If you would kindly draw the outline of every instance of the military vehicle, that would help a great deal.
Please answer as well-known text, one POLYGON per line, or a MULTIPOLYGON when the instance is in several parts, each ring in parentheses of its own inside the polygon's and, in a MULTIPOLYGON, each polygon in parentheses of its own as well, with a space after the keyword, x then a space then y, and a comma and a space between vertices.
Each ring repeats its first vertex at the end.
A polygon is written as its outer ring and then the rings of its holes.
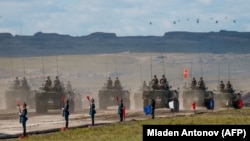
MULTIPOLYGON (((153 88, 152 81, 148 86, 144 84, 142 88, 142 92, 141 97, 143 101, 143 107, 144 107, 150 104, 150 98, 156 99, 155 100, 155 107, 156 109, 163 108, 168 108, 172 110, 170 111, 177 112, 179 111, 179 89, 176 90, 172 89, 171 85, 169 85, 167 84, 164 88, 159 85, 153 88), (169 102, 173 101, 173 107, 170 107, 169 102)), ((139 95, 135 96, 138 97, 138 96, 139 95)))
POLYGON ((47 113, 49 109, 50 110, 60 110, 64 105, 65 100, 69 100, 69 105, 70 109, 69 109, 71 113, 76 111, 75 110, 76 106, 78 107, 82 107, 81 104, 81 98, 77 97, 75 91, 66 87, 64 87, 63 83, 59 83, 61 84, 56 86, 50 87, 52 86, 46 87, 45 87, 46 85, 39 88, 35 93, 36 112, 37 113, 47 113), (78 99, 78 102, 75 101, 77 101, 76 98, 78 99))
POLYGON ((216 90, 214 90, 214 95, 215 107, 216 109, 223 108, 227 108, 232 107, 236 109, 238 109, 242 108, 242 103, 243 105, 242 101, 241 94, 240 92, 236 92, 230 84, 230 87, 228 87, 228 86, 224 88, 224 86, 222 87, 220 83, 216 90))
MULTIPOLYGON (((117 84, 115 80, 114 86, 113 83, 110 77, 107 83, 104 83, 104 85, 101 90, 100 89, 98 93, 99 103, 99 109, 106 109, 111 106, 117 106, 118 104, 117 98, 122 99, 123 99, 123 103, 126 108, 126 109, 130 109, 130 92, 128 90, 124 90, 123 86, 121 84, 119 80, 117 84)), ((118 80, 118 76, 116 79, 118 80)))
MULTIPOLYGON (((207 87, 206 87, 204 82, 201 83, 197 85, 193 80, 190 85, 190 83, 187 83, 183 88, 182 96, 183 102, 183 109, 191 109, 191 106, 194 102, 196 106, 198 108, 214 109, 214 95, 213 91, 209 91, 207 87)), ((202 81, 202 78, 201 79, 202 81)))
POLYGON ((30 108, 34 108, 35 106, 34 99, 34 95, 35 91, 33 90, 31 90, 31 88, 28 83, 25 77, 23 79, 21 83, 21 85, 19 81, 17 76, 16 79, 14 83, 8 88, 10 89, 6 91, 5 94, 6 108, 9 109, 15 109, 17 106, 17 104, 22 104, 24 101, 29 107, 30 108))

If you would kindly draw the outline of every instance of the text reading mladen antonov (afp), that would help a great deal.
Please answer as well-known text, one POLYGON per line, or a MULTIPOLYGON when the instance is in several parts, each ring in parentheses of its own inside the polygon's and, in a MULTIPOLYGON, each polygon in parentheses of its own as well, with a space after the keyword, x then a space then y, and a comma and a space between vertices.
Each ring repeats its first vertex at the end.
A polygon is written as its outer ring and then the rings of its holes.
POLYGON ((241 140, 250 140, 250 125, 143 125, 143 141, 145 141, 149 139, 157 139, 157 141, 164 140, 168 138, 177 138, 181 137, 198 138, 208 138, 218 140, 238 139, 241 140))

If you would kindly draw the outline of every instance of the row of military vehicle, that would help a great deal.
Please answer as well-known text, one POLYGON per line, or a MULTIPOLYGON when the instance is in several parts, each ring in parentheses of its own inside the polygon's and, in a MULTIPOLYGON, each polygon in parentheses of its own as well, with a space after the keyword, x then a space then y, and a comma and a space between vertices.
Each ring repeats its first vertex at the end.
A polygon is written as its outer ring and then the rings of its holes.
MULTIPOLYGON (((54 82, 54 87, 51 86, 51 82, 48 77, 45 83, 45 85, 38 90, 33 91, 28 87, 16 87, 16 84, 11 90, 6 92, 7 104, 7 108, 11 107, 11 103, 15 102, 17 98, 22 98, 22 101, 34 101, 35 98, 35 103, 30 105, 34 105, 37 113, 46 113, 50 109, 60 109, 63 103, 62 99, 66 98, 70 100, 72 110, 73 112, 76 104, 81 105, 81 101, 78 101, 82 98, 76 98, 73 90, 68 88, 69 84, 66 88, 58 82, 58 76, 54 82)), ((208 109, 214 109, 214 107, 233 107, 237 109, 242 107, 241 93, 236 93, 232 88, 228 89, 221 89, 217 91, 209 91, 206 87, 202 77, 198 84, 193 81, 189 84, 183 87, 183 91, 182 95, 183 101, 183 109, 189 109, 192 102, 195 102, 198 107, 205 107, 208 109)), ((137 103, 135 104, 140 105, 139 101, 143 101, 141 107, 144 107, 149 104, 149 99, 154 98, 156 102, 156 108, 173 108, 174 112, 179 112, 179 96, 180 90, 179 88, 175 90, 169 85, 167 80, 164 75, 159 84, 155 74, 154 79, 151 80, 149 86, 144 82, 140 93, 136 93, 134 98, 137 103), (168 104, 173 100, 173 107, 168 104)), ((109 78, 98 94, 99 102, 99 109, 107 109, 107 107, 117 105, 116 100, 115 102, 116 97, 122 98, 127 109, 130 109, 130 93, 128 90, 124 90, 117 76, 115 81, 114 86, 110 76, 109 78)))
MULTIPOLYGON (((198 83, 193 77, 193 80, 185 85, 182 90, 182 99, 183 109, 191 109, 191 106, 194 102, 197 108, 204 108, 212 110, 213 109, 227 108, 232 107, 236 109, 242 108, 243 104, 241 97, 241 93, 235 91, 231 84, 229 80, 226 88, 222 80, 221 83, 216 90, 208 90, 202 77, 201 77, 198 83)), ((179 112, 179 99, 180 89, 175 90, 171 89, 171 85, 168 84, 164 75, 163 74, 159 84, 156 74, 148 86, 145 82, 145 80, 140 92, 135 95, 135 99, 139 100, 141 97, 140 93, 142 93, 143 104, 142 102, 141 105, 145 106, 150 104, 149 98, 154 98, 156 102, 156 108, 170 108, 174 112, 179 112), (172 107, 169 106, 170 102, 172 102, 172 107)))
POLYGON ((17 104, 21 102, 27 102, 30 107, 31 108, 35 108, 37 113, 47 113, 49 109, 50 110, 55 109, 61 109, 64 104, 64 100, 68 99, 70 103, 70 108, 71 112, 74 112, 76 108, 81 108, 82 106, 81 99, 81 95, 74 90, 71 85, 69 81, 66 87, 63 84, 59 79, 57 75, 56 78, 54 82, 54 86, 52 86, 52 83, 49 76, 48 76, 46 82, 45 80, 45 85, 43 85, 37 90, 32 90, 27 81, 25 77, 21 81, 21 83, 17 76, 15 81, 13 85, 11 85, 10 89, 5 92, 6 106, 7 109, 11 109, 16 108, 17 104))

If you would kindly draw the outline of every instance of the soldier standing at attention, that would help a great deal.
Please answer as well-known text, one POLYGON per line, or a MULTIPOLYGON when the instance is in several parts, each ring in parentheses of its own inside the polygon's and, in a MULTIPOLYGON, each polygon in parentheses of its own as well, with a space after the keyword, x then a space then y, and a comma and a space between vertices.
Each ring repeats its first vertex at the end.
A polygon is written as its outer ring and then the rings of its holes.
POLYGON ((150 98, 151 102, 151 111, 152 119, 156 118, 155 117, 155 100, 152 98, 150 98))
POLYGON ((69 100, 67 99, 63 108, 62 107, 63 112, 63 116, 64 116, 66 122, 65 123, 65 129, 69 128, 68 127, 69 121, 69 114, 70 116, 69 109, 69 100))
POLYGON ((27 119, 28 121, 27 114, 28 112, 26 108, 27 104, 25 103, 24 102, 22 112, 21 109, 19 114, 20 116, 20 123, 22 124, 23 130, 23 137, 27 136, 26 135, 26 125, 27 119))
POLYGON ((94 104, 95 101, 93 97, 91 100, 90 107, 89 115, 90 114, 91 115, 92 125, 93 127, 94 125, 94 119, 96 111, 95 108, 95 102, 94 104))
POLYGON ((121 99, 119 104, 118 105, 118 113, 120 117, 120 122, 124 121, 123 120, 123 109, 124 111, 123 107, 124 109, 123 100, 121 99))

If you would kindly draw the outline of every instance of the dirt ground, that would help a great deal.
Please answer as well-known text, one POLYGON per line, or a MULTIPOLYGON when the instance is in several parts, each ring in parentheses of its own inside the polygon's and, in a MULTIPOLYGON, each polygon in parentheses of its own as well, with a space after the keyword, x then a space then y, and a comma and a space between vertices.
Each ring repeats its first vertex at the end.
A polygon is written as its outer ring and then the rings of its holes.
MULTIPOLYGON (((180 93, 182 92, 182 88, 185 83, 189 82, 192 77, 199 79, 202 75, 209 90, 216 90, 219 80, 227 81, 230 80, 237 92, 240 91, 244 94, 250 91, 249 87, 250 79, 248 76, 250 72, 250 54, 198 54, 166 53, 155 53, 149 54, 124 52, 126 53, 112 54, 82 55, 58 56, 55 60, 55 56, 43 57, 21 58, 0 58, 0 135, 3 137, 13 135, 20 134, 22 129, 21 125, 19 121, 18 109, 7 109, 5 105, 9 102, 5 100, 5 93, 13 82, 14 79, 17 75, 20 79, 25 75, 33 91, 38 89, 44 81, 45 76, 51 76, 52 79, 58 75, 61 81, 66 84, 69 80, 75 89, 83 97, 79 100, 83 103, 81 109, 75 113, 70 115, 70 127, 89 125, 91 121, 87 110, 89 106, 86 96, 95 98, 97 107, 99 107, 98 92, 103 86, 109 76, 114 80, 118 76, 124 89, 130 91, 131 109, 126 111, 126 120, 137 120, 150 118, 150 116, 144 114, 142 110, 142 106, 138 106, 142 99, 134 99, 135 95, 140 92, 139 90, 144 80, 148 83, 151 78, 150 75, 155 74, 160 78, 164 73, 173 89, 180 88, 180 93), (189 79, 183 79, 183 69, 188 67, 189 73, 189 79)), ((64 125, 64 120, 60 111, 51 111, 45 115, 40 115, 36 114, 34 109, 29 109, 29 119, 27 125, 27 131, 32 132, 56 128, 61 129, 64 125)), ((107 110, 100 110, 97 108, 96 124, 114 122, 118 122, 119 119, 116 108, 107 110)), ((159 109, 156 113, 156 117, 167 116, 173 116, 169 109, 159 109)), ((183 111, 182 98, 180 94, 180 112, 175 115, 193 114, 192 110, 183 111)), ((25 101, 29 105, 29 101, 25 101)), ((16 101, 12 104, 16 105, 16 101)))
MULTIPOLYGON (((64 127, 65 123, 64 119, 62 115, 61 111, 55 111, 57 110, 50 111, 45 115, 38 114, 32 109, 28 109, 28 113, 27 130, 28 134, 35 134, 46 133, 56 131, 60 131, 61 128, 64 127)), ((22 134, 22 127, 19 121, 19 116, 17 111, 13 110, 12 111, 8 110, 1 110, 0 113, 0 139, 15 138, 22 134)), ((70 113, 69 128, 83 127, 87 127, 91 124, 91 120, 87 109, 79 111, 71 114, 70 113)), ((98 110, 95 119, 95 124, 97 125, 102 124, 119 122, 119 116, 117 113, 117 109, 110 109, 106 110, 98 110)), ((139 111, 131 110, 126 110, 126 114, 125 121, 149 119, 151 118, 151 115, 145 115, 144 111, 137 110, 139 111)), ((185 115, 193 114, 193 111, 182 111, 174 113, 171 112, 170 109, 156 109, 155 116, 157 118, 172 116, 185 115)))

